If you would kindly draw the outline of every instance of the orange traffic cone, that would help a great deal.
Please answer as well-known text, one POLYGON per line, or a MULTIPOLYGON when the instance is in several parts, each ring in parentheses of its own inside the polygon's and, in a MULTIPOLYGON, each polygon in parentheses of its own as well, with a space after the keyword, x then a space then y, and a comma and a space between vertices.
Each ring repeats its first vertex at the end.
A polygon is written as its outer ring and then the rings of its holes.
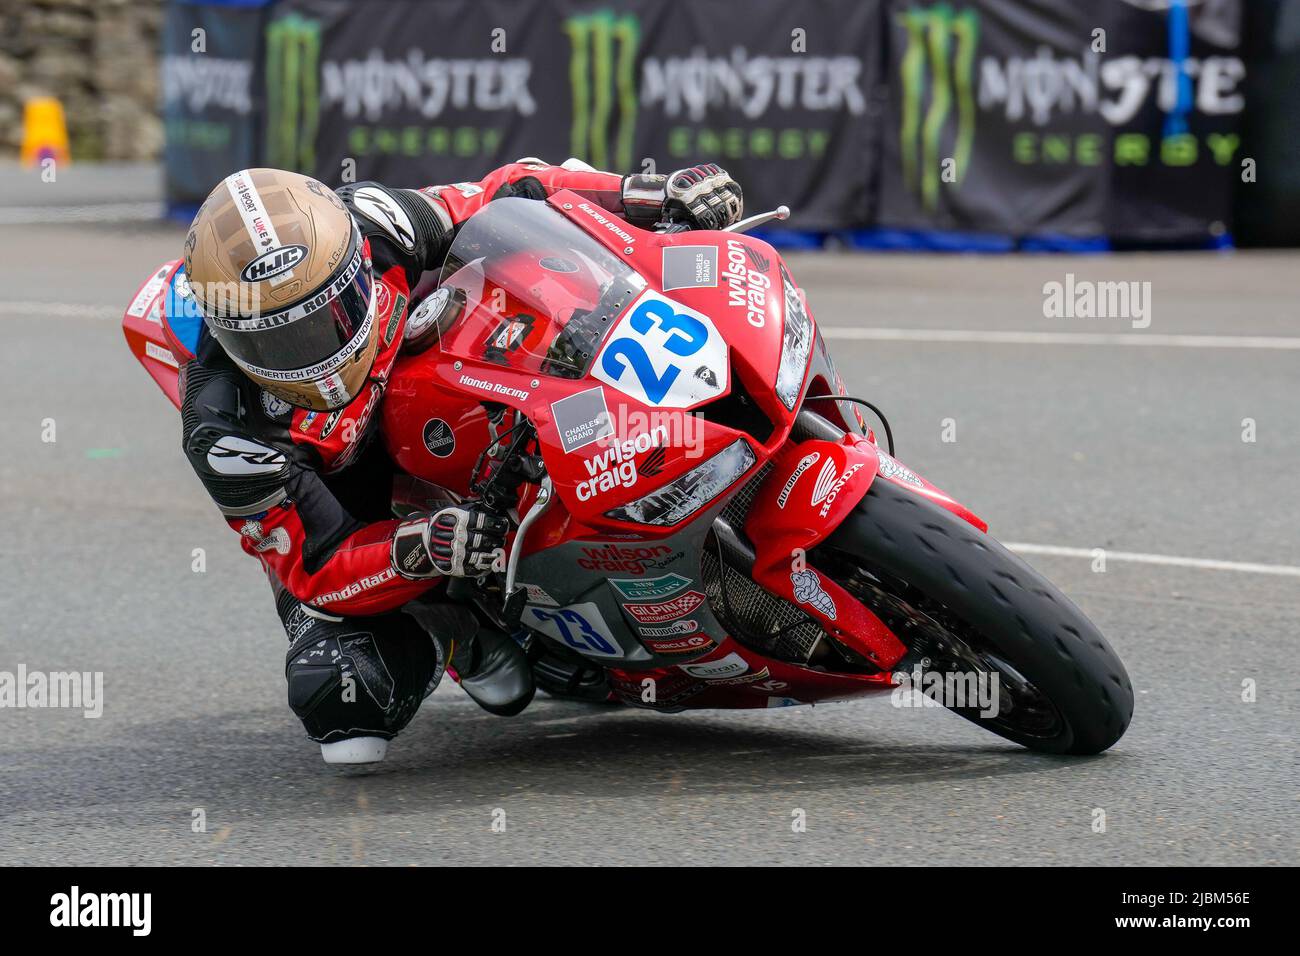
POLYGON ((57 164, 64 165, 70 163, 70 156, 65 116, 61 102, 53 97, 37 97, 29 100, 24 104, 23 133, 20 157, 25 166, 37 166, 47 159, 53 159, 57 164))

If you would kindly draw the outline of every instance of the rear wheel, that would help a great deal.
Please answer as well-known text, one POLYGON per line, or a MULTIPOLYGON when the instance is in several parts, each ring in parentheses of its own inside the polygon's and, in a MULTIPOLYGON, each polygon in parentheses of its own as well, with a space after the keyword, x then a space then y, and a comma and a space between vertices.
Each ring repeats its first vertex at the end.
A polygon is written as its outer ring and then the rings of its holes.
POLYGON ((1051 753, 1094 754, 1111 747, 1125 732, 1133 711, 1132 685, 1121 662, 1092 622, 1057 588, 997 542, 947 510, 884 479, 877 479, 854 512, 811 557, 813 564, 833 578, 884 621, 910 649, 900 668, 918 665, 929 672, 998 675, 997 713, 984 716, 979 706, 949 706, 955 712, 989 730, 1032 749, 1051 753))

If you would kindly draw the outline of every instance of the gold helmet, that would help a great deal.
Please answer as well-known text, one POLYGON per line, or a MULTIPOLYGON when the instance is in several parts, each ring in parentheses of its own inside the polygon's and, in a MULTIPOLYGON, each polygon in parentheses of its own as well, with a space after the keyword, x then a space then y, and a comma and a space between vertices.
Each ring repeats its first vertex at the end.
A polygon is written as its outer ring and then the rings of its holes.
POLYGON ((357 225, 341 199, 321 182, 292 172, 263 168, 242 170, 227 177, 209 195, 195 217, 185 243, 185 271, 209 331, 239 368, 273 395, 300 407, 323 411, 344 406, 360 392, 371 369, 377 349, 373 279, 357 225))

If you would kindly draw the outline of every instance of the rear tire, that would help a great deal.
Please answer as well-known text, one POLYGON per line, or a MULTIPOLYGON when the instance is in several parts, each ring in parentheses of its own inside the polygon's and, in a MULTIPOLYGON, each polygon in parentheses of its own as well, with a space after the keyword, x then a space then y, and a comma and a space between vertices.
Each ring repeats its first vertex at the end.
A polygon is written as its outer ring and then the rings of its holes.
POLYGON ((984 728, 1039 752, 1095 755, 1113 745, 1127 729, 1133 710, 1133 688, 1122 663, 1092 622, 1052 584, 992 538, 944 508, 885 479, 877 478, 858 507, 811 557, 812 563, 864 601, 875 613, 906 623, 898 637, 915 652, 930 639, 925 633, 948 633, 947 648, 967 646, 984 665, 976 669, 997 671, 1012 715, 1020 705, 1010 688, 1025 695, 1019 723, 1002 715, 980 717, 974 708, 952 710, 984 728), (1036 711, 1034 691, 1047 701, 1059 720, 1048 722, 1045 707, 1036 711))

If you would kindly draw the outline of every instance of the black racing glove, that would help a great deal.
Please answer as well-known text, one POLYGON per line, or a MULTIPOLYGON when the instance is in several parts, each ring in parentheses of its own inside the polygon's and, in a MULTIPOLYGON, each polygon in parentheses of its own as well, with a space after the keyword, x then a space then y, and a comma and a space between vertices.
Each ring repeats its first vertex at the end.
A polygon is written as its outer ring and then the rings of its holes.
POLYGON ((684 220, 701 229, 717 230, 738 222, 743 215, 743 196, 741 188, 727 172, 715 164, 705 164, 673 172, 667 179, 664 209, 666 218, 684 220))
POLYGON ((394 535, 391 554, 394 569, 404 577, 416 579, 440 575, 452 577, 478 577, 492 570, 495 564, 504 557, 504 544, 509 525, 506 519, 494 516, 471 505, 447 507, 435 513, 414 518, 400 525, 394 535))

